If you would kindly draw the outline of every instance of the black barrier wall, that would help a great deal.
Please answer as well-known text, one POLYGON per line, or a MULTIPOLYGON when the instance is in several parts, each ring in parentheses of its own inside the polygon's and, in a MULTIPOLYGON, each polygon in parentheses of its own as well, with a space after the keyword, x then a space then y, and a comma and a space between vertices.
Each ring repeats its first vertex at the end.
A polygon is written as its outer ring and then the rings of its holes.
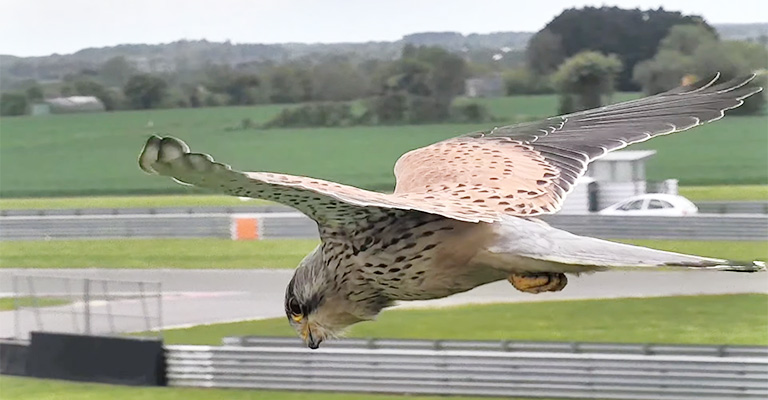
POLYGON ((27 363, 28 343, 24 342, 4 341, 0 341, 0 374, 6 375, 27 376, 27 363))
POLYGON ((52 333, 32 332, 27 358, 27 375, 34 377, 117 384, 151 386, 164 386, 166 382, 165 358, 162 341, 155 339, 124 338, 52 333))

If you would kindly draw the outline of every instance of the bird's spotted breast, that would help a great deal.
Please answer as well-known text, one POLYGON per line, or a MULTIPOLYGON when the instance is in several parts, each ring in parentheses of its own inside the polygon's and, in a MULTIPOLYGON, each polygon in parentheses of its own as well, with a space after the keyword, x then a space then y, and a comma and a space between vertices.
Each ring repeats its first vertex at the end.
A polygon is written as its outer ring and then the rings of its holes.
POLYGON ((463 279, 460 271, 475 254, 462 254, 455 249, 472 247, 456 246, 457 241, 467 240, 468 231, 479 228, 479 224, 466 223, 424 213, 399 211, 363 221, 353 230, 344 232, 327 229, 322 233, 324 257, 327 265, 335 273, 334 286, 347 291, 348 297, 373 302, 378 295, 391 300, 406 300, 429 299, 467 290, 477 284, 463 279))

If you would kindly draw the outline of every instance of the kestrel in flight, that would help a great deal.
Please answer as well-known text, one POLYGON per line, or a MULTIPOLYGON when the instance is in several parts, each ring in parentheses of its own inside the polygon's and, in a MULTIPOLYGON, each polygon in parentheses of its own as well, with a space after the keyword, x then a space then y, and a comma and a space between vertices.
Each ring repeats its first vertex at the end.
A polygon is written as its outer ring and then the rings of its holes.
POLYGON ((261 198, 294 207, 317 222, 321 244, 301 261, 286 290, 285 309, 289 322, 310 348, 317 348, 321 341, 335 336, 353 323, 373 319, 381 310, 397 301, 441 298, 494 281, 508 279, 516 289, 531 293, 562 290, 567 283, 566 274, 630 268, 663 269, 678 267, 754 272, 765 268, 762 262, 740 262, 667 252, 574 235, 547 225, 535 217, 556 212, 590 162, 611 151, 658 136, 681 131, 722 118, 725 111, 740 106, 745 98, 762 89, 746 85, 754 76, 718 83, 716 77, 646 98, 524 124, 503 127, 453 138, 405 153, 395 164, 396 188, 393 194, 378 193, 319 179, 262 172, 241 172, 214 161, 208 154, 190 153, 186 144, 176 138, 151 136, 138 159, 141 168, 148 173, 166 175, 180 182, 243 197, 261 198))

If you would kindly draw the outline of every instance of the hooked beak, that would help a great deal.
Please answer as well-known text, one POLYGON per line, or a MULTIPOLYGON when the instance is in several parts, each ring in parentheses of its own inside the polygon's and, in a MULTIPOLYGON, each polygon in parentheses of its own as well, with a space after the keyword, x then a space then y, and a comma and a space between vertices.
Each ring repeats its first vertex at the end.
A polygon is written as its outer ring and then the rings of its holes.
POLYGON ((319 348, 319 346, 322 341, 322 339, 317 337, 313 334, 311 330, 308 331, 308 336, 306 342, 308 347, 313 350, 319 348))
POLYGON ((322 338, 318 337, 316 333, 313 333, 309 323, 305 323, 302 328, 301 336, 305 341, 307 345, 310 349, 317 349, 323 340, 322 338))

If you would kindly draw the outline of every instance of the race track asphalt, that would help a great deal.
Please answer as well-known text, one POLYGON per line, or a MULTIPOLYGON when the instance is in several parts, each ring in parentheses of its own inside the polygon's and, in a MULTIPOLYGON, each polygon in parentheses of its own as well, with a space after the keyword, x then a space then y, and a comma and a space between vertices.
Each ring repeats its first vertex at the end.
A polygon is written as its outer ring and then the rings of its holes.
MULTIPOLYGON (((135 281, 160 282, 162 286, 162 320, 158 319, 158 297, 148 297, 141 301, 137 284, 91 282, 94 300, 88 303, 91 315, 91 333, 133 332, 164 327, 177 327, 233 321, 280 317, 284 317, 283 304, 284 290, 293 272, 289 270, 109 270, 92 269, 58 270, 2 269, 0 273, 0 295, 13 296, 13 276, 35 276, 33 287, 36 294, 69 294, 75 297, 82 292, 82 280, 69 280, 70 286, 64 285, 65 280, 55 280, 41 277, 105 279, 115 281, 135 281), (110 301, 105 301, 100 295, 106 286, 110 301), (152 317, 147 320, 144 309, 152 317)), ((570 278, 568 285, 563 292, 533 295, 518 292, 506 282, 497 282, 443 299, 403 303, 399 307, 439 307, 465 304, 606 298, 739 293, 768 293, 768 273, 745 274, 710 271, 658 272, 612 271, 570 278)), ((80 301, 69 305, 42 308, 43 312, 38 314, 28 310, 17 313, 18 325, 13 311, 0 312, 0 337, 27 337, 29 330, 41 329, 71 332, 84 332, 84 303, 80 301)), ((23 293, 29 293, 29 279, 19 278, 15 281, 23 293)), ((142 288, 146 294, 152 292, 152 285, 146 285, 142 288)))

